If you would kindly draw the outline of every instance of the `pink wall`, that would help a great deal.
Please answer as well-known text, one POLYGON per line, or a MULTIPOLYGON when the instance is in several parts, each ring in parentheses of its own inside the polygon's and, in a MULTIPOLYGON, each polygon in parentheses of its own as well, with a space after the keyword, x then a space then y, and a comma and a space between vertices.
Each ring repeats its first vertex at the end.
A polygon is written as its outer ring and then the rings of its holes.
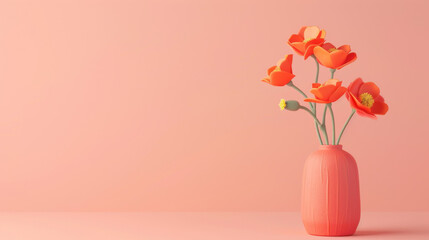
MULTIPOLYGON (((288 37, 303 25, 318 25, 327 30, 327 39, 335 44, 349 44, 358 55, 357 61, 337 72, 336 77, 348 84, 357 77, 377 82, 390 108, 389 114, 376 121, 355 116, 343 139, 344 148, 354 155, 360 169, 363 211, 386 210, 429 210, 428 104, 423 100, 429 87, 427 46, 429 19, 427 1, 356 1, 347 5, 341 1, 171 1, 7 1, 0 2, 0 210, 65 211, 85 210, 96 211, 160 210, 175 211, 258 211, 299 210, 302 167, 305 157, 318 147, 312 120, 303 112, 281 112, 277 105, 280 98, 302 99, 288 87, 274 88, 260 81, 267 68, 292 50, 286 44, 288 37)), ((311 59, 306 61, 295 55, 293 66, 296 84, 308 89, 314 78, 315 66, 311 59)), ((339 126, 350 112, 345 97, 333 106, 339 126)), ((321 68, 321 80, 328 79, 328 69, 321 68)))

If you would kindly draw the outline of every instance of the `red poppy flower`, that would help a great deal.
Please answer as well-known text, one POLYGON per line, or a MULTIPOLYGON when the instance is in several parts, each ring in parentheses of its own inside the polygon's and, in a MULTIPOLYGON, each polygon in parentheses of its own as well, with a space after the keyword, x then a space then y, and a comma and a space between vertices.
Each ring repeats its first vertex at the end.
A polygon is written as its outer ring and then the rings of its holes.
POLYGON ((280 60, 276 66, 273 66, 268 69, 268 76, 261 80, 268 83, 274 86, 283 86, 289 83, 295 76, 292 72, 292 66, 291 68, 293 58, 293 54, 288 54, 284 59, 280 60))
POLYGON ((302 56, 306 59, 313 54, 313 49, 317 46, 319 46, 324 43, 324 39, 326 34, 324 30, 320 30, 317 26, 305 26, 300 29, 299 34, 294 34, 289 38, 288 43, 296 53, 302 56))
POLYGON ((321 46, 314 47, 314 54, 320 64, 326 67, 333 69, 340 69, 356 60, 357 56, 355 52, 351 52, 350 53, 351 49, 349 45, 344 45, 337 48, 330 43, 326 43, 321 46))
POLYGON ((336 79, 331 79, 322 84, 318 83, 313 83, 312 87, 314 87, 309 91, 316 96, 314 97, 316 98, 309 98, 303 100, 307 102, 324 103, 331 103, 336 101, 342 96, 343 96, 347 89, 346 87, 341 86, 342 82, 336 79))
POLYGON ((380 94, 380 90, 376 84, 372 82, 363 82, 361 78, 358 78, 350 84, 347 91, 346 96, 350 103, 352 108, 354 108, 359 115, 375 119, 378 118, 374 115, 384 115, 389 110, 388 105, 384 102, 384 98, 380 94))

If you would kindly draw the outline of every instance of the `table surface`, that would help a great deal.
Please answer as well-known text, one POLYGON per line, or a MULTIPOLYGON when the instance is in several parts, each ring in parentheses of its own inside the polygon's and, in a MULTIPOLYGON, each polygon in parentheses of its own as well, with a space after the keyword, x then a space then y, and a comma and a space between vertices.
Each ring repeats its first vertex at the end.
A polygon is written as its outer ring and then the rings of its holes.
MULTIPOLYGON (((297 240, 302 239, 331 239, 331 237, 319 237, 307 235, 301 223, 300 214, 296 212, 171 212, 155 212, 151 213, 145 212, 105 212, 99 213, 77 212, 46 213, 42 212, 29 213, 9 212, 0 214, 0 239, 10 240, 21 239, 37 240, 41 239, 46 240, 54 239, 59 240, 77 239, 82 240, 89 239, 93 240, 100 239, 107 240, 111 239, 132 240, 136 239, 153 240, 174 240, 179 239, 194 240, 219 239, 223 240, 236 239, 256 240, 287 239, 297 240)), ((361 222, 355 235, 345 238, 355 239, 429 239, 429 212, 369 212, 362 214, 361 222)))

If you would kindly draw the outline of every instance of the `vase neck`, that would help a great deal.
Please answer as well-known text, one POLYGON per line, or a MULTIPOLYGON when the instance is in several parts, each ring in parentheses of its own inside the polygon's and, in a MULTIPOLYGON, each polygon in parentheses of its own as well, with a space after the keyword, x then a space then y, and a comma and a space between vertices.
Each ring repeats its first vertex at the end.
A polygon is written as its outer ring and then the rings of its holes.
POLYGON ((342 145, 320 145, 319 149, 322 150, 342 150, 342 145))

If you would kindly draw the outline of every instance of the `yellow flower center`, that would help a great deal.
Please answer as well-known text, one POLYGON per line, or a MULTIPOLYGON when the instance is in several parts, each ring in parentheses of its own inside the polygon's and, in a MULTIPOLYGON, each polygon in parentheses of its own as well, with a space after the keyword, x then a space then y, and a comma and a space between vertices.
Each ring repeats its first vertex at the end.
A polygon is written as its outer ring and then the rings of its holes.
POLYGON ((359 97, 359 99, 361 103, 362 104, 367 107, 371 108, 372 107, 374 103, 374 99, 372 95, 368 93, 362 93, 359 97))
POLYGON ((316 38, 307 38, 302 42, 305 43, 306 43, 316 38))
POLYGON ((334 48, 331 48, 329 49, 328 50, 329 54, 330 53, 338 49, 334 48))
POLYGON ((281 71, 281 68, 279 66, 275 66, 277 67, 273 70, 273 72, 277 71, 281 71))
POLYGON ((285 109, 287 104, 286 103, 285 99, 281 99, 279 105, 280 109, 283 110, 285 109))

